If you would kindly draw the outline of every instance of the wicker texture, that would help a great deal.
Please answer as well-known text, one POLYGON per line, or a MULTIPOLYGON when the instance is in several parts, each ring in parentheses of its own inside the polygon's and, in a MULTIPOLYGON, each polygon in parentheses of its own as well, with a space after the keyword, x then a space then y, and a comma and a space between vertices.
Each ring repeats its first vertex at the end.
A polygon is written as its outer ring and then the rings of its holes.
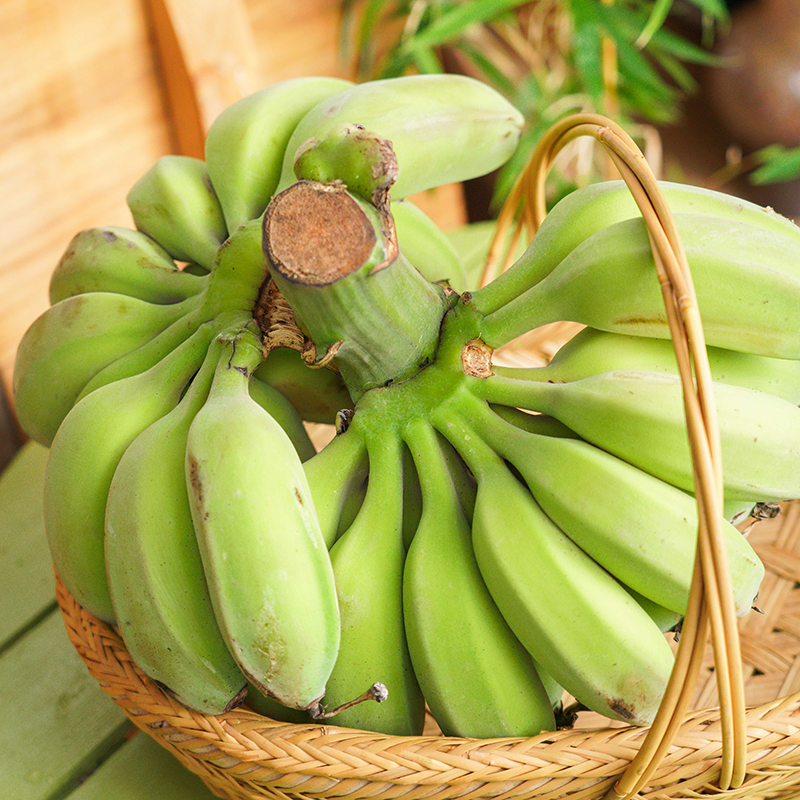
MULTIPOLYGON (((86 613, 57 580, 58 598, 70 639, 103 690, 114 699, 134 723, 168 749, 219 796, 232 800, 260 798, 465 798, 521 798, 599 800, 616 781, 638 749, 647 729, 624 726, 588 727, 580 714, 577 727, 526 739, 469 740, 438 736, 394 737, 322 725, 291 725, 274 722, 244 709, 213 717, 194 713, 173 700, 135 666, 115 629, 86 613)), ((768 569, 757 604, 764 614, 753 612, 739 622, 748 702, 748 774, 742 787, 722 792, 714 786, 721 751, 718 709, 704 707, 716 697, 711 649, 695 694, 695 710, 686 716, 685 722, 642 797, 657 800, 718 796, 751 800, 800 797, 800 505, 793 502, 776 519, 755 523, 748 536, 768 569)), ((600 718, 585 715, 591 725, 600 718)))

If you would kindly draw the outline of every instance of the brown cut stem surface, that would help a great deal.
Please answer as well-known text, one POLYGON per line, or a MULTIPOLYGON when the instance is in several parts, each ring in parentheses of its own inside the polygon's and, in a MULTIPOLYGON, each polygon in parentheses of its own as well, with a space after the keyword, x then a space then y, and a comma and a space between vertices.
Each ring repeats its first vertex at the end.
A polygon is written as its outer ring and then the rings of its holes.
POLYGON ((310 286, 328 285, 347 276, 363 265, 370 258, 376 243, 376 235, 371 223, 357 203, 347 193, 344 186, 301 182, 290 187, 276 197, 269 206, 265 221, 265 239, 269 250, 268 255, 274 266, 289 282, 310 286))

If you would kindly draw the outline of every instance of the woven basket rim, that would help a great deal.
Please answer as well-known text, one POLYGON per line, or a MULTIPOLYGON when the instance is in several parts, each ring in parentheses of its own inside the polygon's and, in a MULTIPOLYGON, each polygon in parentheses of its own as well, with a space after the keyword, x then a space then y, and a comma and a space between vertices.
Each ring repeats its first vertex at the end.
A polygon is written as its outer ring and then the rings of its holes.
MULTIPOLYGON (((477 780, 488 787, 482 796, 494 796, 498 786, 511 782, 582 779, 609 787, 629 763, 649 728, 622 724, 603 728, 572 728, 526 737, 472 739, 438 735, 394 736, 318 723, 296 724, 277 722, 243 707, 215 716, 194 713, 169 696, 134 664, 116 629, 83 609, 56 575, 56 596, 71 642, 104 692, 111 696, 135 724, 173 752, 187 766, 206 780, 204 772, 222 758, 228 770, 237 765, 247 774, 237 776, 238 783, 284 792, 276 787, 286 775, 341 780, 356 773, 365 784, 450 787, 454 797, 477 780)), ((671 785, 680 771, 682 781, 707 786, 714 782, 722 750, 717 706, 690 711, 651 781, 652 785, 671 785)), ((748 707, 749 767, 757 770, 780 765, 800 773, 800 691, 767 703, 748 707)), ((748 797, 735 791, 722 796, 748 797)), ((271 796, 257 793, 242 797, 271 796)), ((302 798, 315 793, 303 790, 302 798)), ((374 789, 362 796, 376 796, 374 789)))

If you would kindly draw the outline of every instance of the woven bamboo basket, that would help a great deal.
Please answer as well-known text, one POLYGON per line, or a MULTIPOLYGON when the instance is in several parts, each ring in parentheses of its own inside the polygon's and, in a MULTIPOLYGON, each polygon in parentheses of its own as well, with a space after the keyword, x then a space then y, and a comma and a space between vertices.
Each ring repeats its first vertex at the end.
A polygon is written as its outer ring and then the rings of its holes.
MULTIPOLYGON (((668 693, 651 728, 634 727, 579 713, 575 727, 526 738, 468 739, 443 736, 430 717, 423 736, 398 737, 322 724, 287 724, 270 720, 243 707, 217 716, 201 715, 181 705, 136 667, 117 630, 82 609, 56 576, 57 597, 70 640, 98 683, 136 725, 172 753, 219 797, 229 800, 339 798, 356 800, 400 798, 547 800, 562 798, 593 800, 636 796, 653 800, 717 797, 759 799, 800 797, 800 501, 784 504, 779 515, 769 519, 749 518, 746 533, 767 568, 758 601, 760 613, 752 612, 716 639, 700 621, 707 608, 714 605, 707 567, 698 559, 693 578, 695 605, 690 601, 676 663, 683 647, 696 654, 685 680, 673 673, 678 692, 668 693), (720 653, 725 645, 736 657, 735 669, 720 669, 720 653), (646 765, 623 788, 623 783, 649 746, 652 753, 646 765), (737 780, 721 778, 738 757, 740 765, 737 780), (726 690, 717 685, 729 671, 735 673, 726 690), (672 726, 657 732, 662 715, 672 726)), ((590 133, 605 145, 644 212, 657 190, 634 144, 605 119, 583 114, 550 132, 518 188, 535 196, 533 216, 543 217, 543 178, 557 151, 574 136, 590 133)), ((700 330, 673 328, 676 353, 690 354, 696 376, 681 376, 690 399, 708 367, 700 330)), ((669 299, 676 279, 659 274, 669 314, 691 305, 681 293, 669 299)), ((664 259, 654 215, 645 213, 657 267, 664 259)), ((699 553, 710 526, 708 507, 700 502, 699 553)), ((549 328, 540 342, 542 353, 558 344, 547 340, 563 332, 549 328)), ((714 480, 704 463, 698 466, 698 497, 702 480, 714 480)), ((698 446, 687 409, 687 423, 693 448, 698 446)), ((711 442, 716 432, 713 417, 708 427, 711 442)))

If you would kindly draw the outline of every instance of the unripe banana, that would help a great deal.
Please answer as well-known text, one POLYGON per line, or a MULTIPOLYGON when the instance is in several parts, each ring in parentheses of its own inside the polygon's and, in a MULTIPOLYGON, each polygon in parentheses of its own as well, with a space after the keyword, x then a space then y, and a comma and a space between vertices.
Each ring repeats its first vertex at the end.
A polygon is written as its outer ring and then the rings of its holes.
POLYGON ((313 457, 303 463, 304 469, 312 496, 322 535, 328 549, 332 547, 342 528, 344 511, 355 495, 357 508, 362 505, 368 471, 368 462, 365 448, 359 438, 345 431, 339 434, 313 457))
POLYGON ((255 375, 251 375, 249 383, 250 396, 279 424, 289 438, 301 461, 306 461, 316 454, 316 450, 298 412, 285 396, 266 383, 258 379, 255 375))
POLYGON ((489 447, 450 413, 437 419, 437 425, 464 457, 479 482, 472 528, 472 541, 478 565, 491 594, 512 630, 531 654, 554 679, 585 706, 605 716, 635 725, 650 724, 661 701, 673 664, 672 651, 658 627, 625 589, 550 521, 527 490, 489 447))
POLYGON ((176 408, 141 432, 125 451, 115 471, 108 492, 105 521, 105 562, 109 588, 116 621, 125 644, 136 664, 186 706, 203 714, 219 714, 240 704, 247 686, 219 631, 209 597, 196 538, 184 476, 185 451, 189 426, 206 398, 220 352, 220 344, 210 346, 205 361, 176 408))
POLYGON ((183 310, 180 305, 160 305, 114 293, 94 292, 65 299, 50 307, 37 318, 26 331, 17 350, 14 368, 13 389, 17 414, 21 427, 33 439, 49 447, 59 426, 87 382, 98 372, 112 362, 146 343, 180 317, 183 310))
POLYGON ((445 282, 457 292, 464 292, 469 286, 458 253, 444 232, 425 212, 408 200, 391 203, 391 211, 395 225, 399 249, 414 267, 431 282, 445 282))
POLYGON ((266 359, 256 370, 255 377, 276 389, 290 401, 305 421, 334 425, 338 411, 352 408, 353 402, 338 372, 327 368, 311 368, 303 360, 298 351, 285 347, 279 347, 270 351, 266 359))
POLYGON ((148 371, 101 387, 79 401, 66 416, 53 441, 46 469, 44 495, 45 528, 55 567, 65 585, 82 607, 102 620, 113 621, 114 615, 106 578, 103 548, 105 510, 109 488, 116 468, 127 447, 143 430, 177 405, 185 387, 201 364, 213 332, 206 327, 197 331, 192 337, 148 371))
POLYGON ((558 420, 545 414, 537 413, 529 413, 519 408, 510 407, 501 405, 491 405, 492 410, 500 417, 514 426, 530 433, 547 436, 557 436, 563 438, 581 439, 578 435, 558 420))
MULTIPOLYGON (((401 443, 392 431, 367 441, 369 456, 369 481, 364 501, 353 524, 335 541, 331 553, 342 623, 342 635, 339 656, 329 680, 325 701, 326 708, 337 707, 358 697, 376 682, 384 683, 389 697, 381 703, 364 702, 341 711, 332 718, 334 724, 394 735, 420 735, 424 725, 424 703, 408 652, 404 629, 402 603, 402 577, 405 555, 402 537, 402 462, 401 443)), ((345 436, 354 435, 357 416, 345 436)))
POLYGON ((684 615, 661 606, 649 598, 644 596, 627 586, 624 587, 628 592, 650 617, 663 633, 674 632, 683 619, 684 615))
POLYGON ((83 230, 74 236, 50 277, 49 292, 50 303, 54 304, 68 297, 89 292, 113 292, 140 298, 152 303, 173 303, 181 301, 201 291, 205 283, 202 277, 180 270, 167 252, 156 241, 141 232, 119 227, 108 226, 83 230))
MULTIPOLYGON (((391 143, 399 166, 398 178, 390 193, 394 201, 439 185, 466 180, 490 172, 506 161, 516 148, 523 122, 520 112, 488 85, 464 76, 448 74, 405 76, 357 84, 320 102, 303 117, 288 142, 278 192, 297 181, 294 169, 295 153, 310 139, 323 140, 335 129, 343 125, 357 125, 391 143)), ((328 171, 346 184, 359 176, 347 174, 348 164, 334 160, 328 164, 328 171)))
POLYGON ((295 724, 309 724, 312 720, 307 711, 287 707, 261 692, 253 684, 248 682, 247 694, 245 700, 246 707, 261 715, 272 720, 295 724))
MULTIPOLYGON (((546 366, 529 368, 494 366, 493 370, 498 374, 523 380, 558 382, 569 382, 590 376, 618 370, 634 370, 638 372, 656 372, 678 375, 678 369, 673 343, 668 340, 612 333, 587 327, 580 331, 560 348, 546 366)), ((796 405, 800 402, 800 361, 760 356, 735 350, 707 347, 707 354, 712 380, 765 392, 778 396, 796 405)))
POLYGON ((247 383, 262 357, 260 339, 247 327, 236 334, 220 358, 208 398, 190 426, 186 450, 186 481, 206 579, 218 625, 239 667, 258 690, 293 708, 313 707, 322 696, 339 647, 339 618, 330 560, 319 527, 303 468, 291 441, 275 420, 251 398, 247 383))
MULTIPOLYGON (((587 441, 688 492, 694 492, 693 471, 687 434, 680 377, 674 375, 628 371, 618 371, 589 377, 568 383, 543 383, 510 379, 498 375, 472 384, 472 389, 490 402, 535 410, 554 416, 587 441)), ((713 387, 721 445, 725 499, 750 501, 756 497, 762 502, 800 498, 800 476, 796 467, 800 451, 800 408, 774 395, 741 387, 717 383, 713 387)))
MULTIPOLYGON (((764 227, 698 214, 674 214, 675 220, 690 266, 707 345, 780 358, 800 359, 800 241, 764 227)), ((578 245, 544 278, 499 309, 485 316, 481 334, 488 345, 495 348, 538 326, 554 321, 569 320, 603 330, 659 338, 670 338, 665 306, 656 272, 646 225, 642 219, 630 219, 605 228, 578 245)), ((485 313, 481 299, 470 301, 479 313, 485 313)))
MULTIPOLYGON (((544 278, 581 243, 598 233, 621 222, 641 217, 641 213, 624 181, 605 181, 580 188, 561 199, 546 216, 525 253, 519 257, 519 263, 491 284, 481 289, 479 303, 484 313, 492 312, 544 278)), ((700 187, 664 181, 658 183, 670 210, 675 215, 696 215, 730 221, 734 229, 739 225, 759 227, 778 236, 785 236, 800 244, 800 229, 790 220, 773 211, 728 194, 700 187)))
POLYGON ((205 141, 205 161, 229 231, 233 231, 241 225, 262 215, 278 184, 288 140, 303 116, 322 100, 351 86, 351 82, 339 78, 311 76, 286 80, 265 88, 234 103, 223 111, 211 124, 205 141))
MULTIPOLYGON (((444 232, 455 249, 462 264, 462 270, 465 277, 465 290, 473 291, 479 288, 485 274, 493 241, 497 231, 498 224, 497 220, 480 220, 462 225, 444 232)), ((528 244, 527 238, 520 238, 515 244, 504 240, 504 245, 498 254, 498 259, 505 257, 507 248, 514 246, 511 256, 512 262, 520 259, 525 252, 528 244)))
POLYGON ((470 473, 463 460, 447 439, 439 437, 439 443, 440 449, 447 465, 451 480, 457 492, 463 513, 471 524, 477 487, 474 476, 470 473))
POLYGON ((204 161, 188 156, 168 155, 162 157, 136 182, 127 195, 127 202, 137 229, 152 237, 177 261, 196 263, 211 270, 218 247, 228 238, 228 230, 204 161))
POLYGON ((408 447, 404 445, 402 449, 403 470, 402 485, 403 512, 402 517, 403 541, 407 550, 418 528, 422 512, 422 496, 419 475, 418 477, 415 461, 408 447))
POLYGON ((200 306, 200 298, 190 298, 180 304, 185 313, 142 345, 122 355, 95 373, 83 387, 78 395, 76 402, 101 386, 144 372, 162 360, 191 336, 200 326, 203 319, 200 306))
MULTIPOLYGON (((682 615, 686 612, 694 564, 698 532, 698 517, 695 499, 684 492, 580 439, 530 434, 503 421, 485 407, 475 405, 472 423, 478 433, 498 454, 515 467, 541 508, 556 525, 590 556, 624 584, 663 607, 682 615)), ((749 613, 764 575, 764 567, 748 542, 736 528, 723 520, 722 527, 737 616, 749 613)))
POLYGON ((422 479, 422 516, 407 554, 403 576, 403 604, 406 636, 414 670, 432 715, 445 735, 468 737, 533 736, 544 730, 556 730, 551 704, 531 656, 513 634, 487 590, 473 554, 470 529, 434 431, 425 423, 408 426, 405 436, 422 479))

